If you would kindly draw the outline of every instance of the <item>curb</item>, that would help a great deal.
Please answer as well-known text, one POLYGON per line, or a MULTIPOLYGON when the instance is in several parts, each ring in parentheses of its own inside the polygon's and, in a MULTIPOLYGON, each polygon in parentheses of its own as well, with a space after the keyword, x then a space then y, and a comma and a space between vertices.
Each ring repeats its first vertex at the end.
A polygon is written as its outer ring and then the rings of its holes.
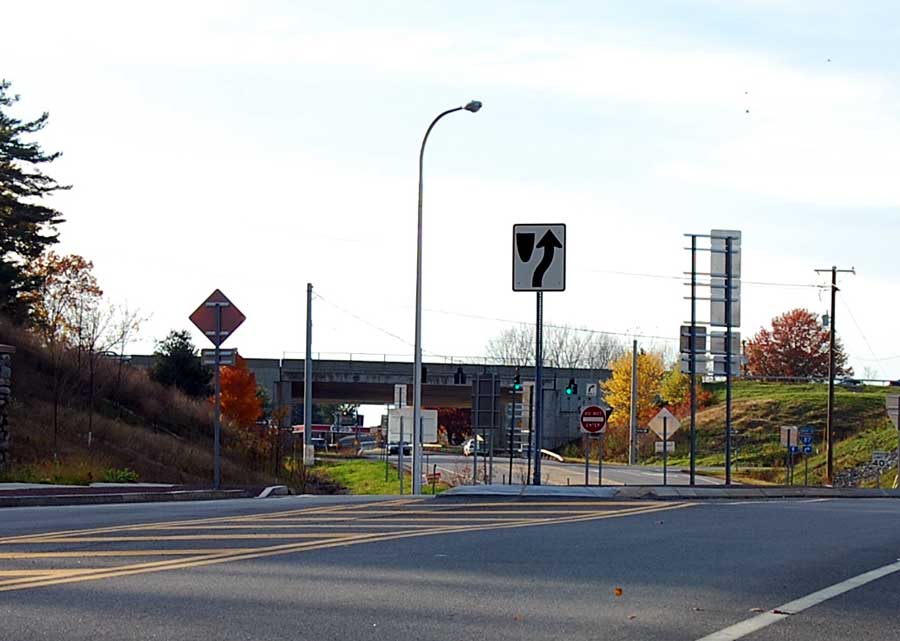
POLYGON ((9 507, 58 506, 73 505, 125 504, 134 503, 181 501, 216 500, 254 497, 255 494, 247 490, 186 490, 163 492, 104 493, 100 494, 67 494, 0 497, 0 508, 9 507))
POLYGON ((843 489, 823 488, 770 487, 762 488, 741 488, 673 486, 666 487, 654 486, 610 486, 596 487, 550 486, 458 486, 443 493, 438 500, 474 498, 496 498, 521 499, 537 498, 631 500, 742 500, 770 500, 805 498, 900 499, 900 490, 847 488, 843 489))

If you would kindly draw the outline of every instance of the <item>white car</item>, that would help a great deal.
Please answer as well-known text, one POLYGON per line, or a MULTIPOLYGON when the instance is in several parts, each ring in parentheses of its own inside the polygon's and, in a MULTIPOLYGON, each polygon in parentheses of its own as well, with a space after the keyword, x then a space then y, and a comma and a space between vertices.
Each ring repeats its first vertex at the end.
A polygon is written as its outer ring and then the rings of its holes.
MULTIPOLYGON (((464 456, 472 456, 475 452, 475 439, 468 439, 463 446, 463 452, 464 456)), ((483 455, 487 454, 487 450, 483 441, 479 437, 478 442, 478 454, 483 455)))

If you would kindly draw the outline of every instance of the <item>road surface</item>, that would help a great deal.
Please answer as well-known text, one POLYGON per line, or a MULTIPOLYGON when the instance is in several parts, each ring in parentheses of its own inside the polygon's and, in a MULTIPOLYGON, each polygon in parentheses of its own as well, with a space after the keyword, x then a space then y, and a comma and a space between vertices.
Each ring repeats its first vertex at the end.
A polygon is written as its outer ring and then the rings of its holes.
POLYGON ((210 641, 301 639, 354 641, 411 639, 440 641, 582 639, 661 641, 719 639, 758 641, 899 640, 900 582, 900 500, 836 500, 748 502, 499 501, 407 498, 387 500, 291 497, 278 499, 169 504, 7 509, 0 511, 0 640, 60 639, 101 641, 143 639, 210 641))

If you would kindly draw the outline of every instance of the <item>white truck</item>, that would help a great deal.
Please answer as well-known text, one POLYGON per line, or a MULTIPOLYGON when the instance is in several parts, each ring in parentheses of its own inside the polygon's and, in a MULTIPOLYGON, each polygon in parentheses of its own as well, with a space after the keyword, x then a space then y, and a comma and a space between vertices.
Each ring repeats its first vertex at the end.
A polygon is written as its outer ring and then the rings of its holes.
MULTIPOLYGON (((409 453, 413 439, 413 407, 408 407, 396 409, 388 409, 388 417, 387 438, 389 453, 396 453, 401 440, 405 443, 404 454, 409 453), (401 437, 401 422, 402 424, 402 440, 401 437)), ((426 410, 422 409, 422 443, 437 443, 437 430, 438 426, 437 415, 437 410, 426 410)))

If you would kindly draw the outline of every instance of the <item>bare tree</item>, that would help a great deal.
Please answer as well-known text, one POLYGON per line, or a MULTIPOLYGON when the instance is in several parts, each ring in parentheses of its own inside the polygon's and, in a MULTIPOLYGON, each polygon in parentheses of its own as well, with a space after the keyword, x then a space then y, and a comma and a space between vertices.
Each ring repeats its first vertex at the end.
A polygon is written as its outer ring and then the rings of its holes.
MULTIPOLYGON (((544 365, 561 368, 582 368, 595 369, 608 368, 613 361, 625 352, 622 342, 617 338, 608 334, 564 325, 547 325, 544 330, 544 365)), ((529 324, 522 324, 505 330, 495 337, 489 340, 486 347, 486 355, 491 359, 506 364, 524 366, 534 366, 535 328, 529 324)))
POLYGON ((122 375, 122 370, 125 360, 125 353, 129 344, 139 332, 141 327, 150 317, 145 315, 138 309, 130 309, 126 303, 115 307, 112 321, 109 330, 109 341, 110 349, 117 355, 117 370, 114 396, 119 404, 122 375))

